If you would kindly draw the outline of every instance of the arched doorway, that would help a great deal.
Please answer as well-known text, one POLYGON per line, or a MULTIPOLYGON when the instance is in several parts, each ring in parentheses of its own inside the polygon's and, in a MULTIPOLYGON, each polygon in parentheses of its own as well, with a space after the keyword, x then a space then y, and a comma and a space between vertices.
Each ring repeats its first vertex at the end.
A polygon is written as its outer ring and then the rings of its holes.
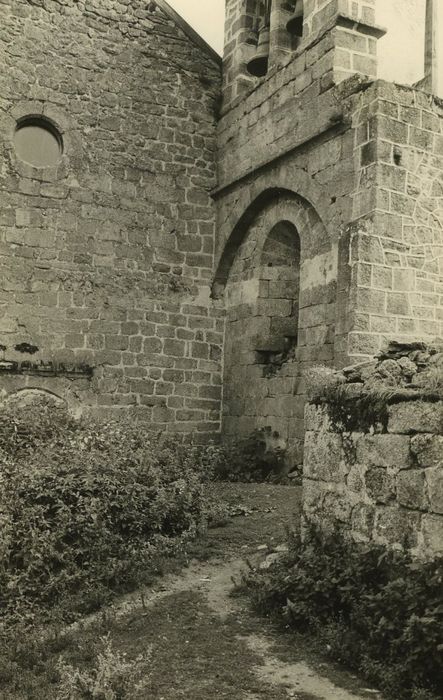
POLYGON ((303 372, 313 364, 333 362, 337 257, 337 249, 332 247, 324 227, 312 208, 295 195, 285 193, 268 202, 252 217, 248 217, 247 225, 241 235, 236 231, 236 248, 227 247, 227 256, 221 260, 218 279, 226 305, 223 404, 223 434, 229 437, 248 436, 256 430, 263 430, 268 446, 285 449, 289 467, 302 462, 304 430, 303 418, 305 401, 303 372))

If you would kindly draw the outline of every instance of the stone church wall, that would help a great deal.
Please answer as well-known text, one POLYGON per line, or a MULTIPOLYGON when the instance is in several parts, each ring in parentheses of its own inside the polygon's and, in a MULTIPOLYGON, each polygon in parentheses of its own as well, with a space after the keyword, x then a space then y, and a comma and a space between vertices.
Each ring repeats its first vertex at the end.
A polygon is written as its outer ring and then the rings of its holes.
POLYGON ((43 387, 103 412, 129 414, 176 432, 200 431, 202 435, 218 431, 221 390, 221 363, 224 321, 221 306, 210 299, 215 227, 214 205, 208 193, 215 184, 216 132, 215 125, 220 83, 220 64, 212 54, 185 34, 157 3, 59 0, 3 0, 0 6, 0 301, 1 386, 4 392, 43 387), (36 168, 17 157, 13 134, 19 121, 31 115, 54 126, 63 138, 63 154, 55 167, 36 168))
POLYGON ((218 186, 215 194, 218 212, 214 297, 224 298, 227 314, 224 366, 224 432, 229 435, 264 430, 269 446, 287 449, 289 466, 302 462, 304 403, 306 399, 306 372, 317 364, 340 367, 369 358, 380 351, 391 338, 428 341, 442 336, 443 230, 441 195, 443 164, 441 157, 443 114, 439 101, 413 88, 395 86, 376 79, 377 38, 384 32, 374 24, 375 3, 362 0, 352 3, 323 0, 305 2, 304 35, 297 50, 276 57, 271 20, 270 62, 265 76, 257 78, 247 74, 247 60, 254 48, 247 43, 255 5, 229 0, 223 110, 219 126, 218 186), (279 224, 292 230, 299 256, 287 247, 286 265, 262 260, 279 224))
MULTIPOLYGON (((219 125, 218 189, 215 194, 218 207, 218 219, 214 295, 225 299, 227 314, 224 361, 224 434, 233 435, 262 430, 270 448, 285 448, 289 467, 302 462, 304 429, 305 373, 314 364, 342 366, 350 361, 348 344, 354 310, 349 303, 351 275, 347 226, 353 221, 354 201, 363 165, 356 147, 356 121, 365 108, 368 113, 372 97, 368 93, 368 81, 356 76, 336 86, 337 73, 343 59, 343 77, 347 78, 344 55, 358 39, 351 32, 333 35, 349 45, 345 52, 336 54, 331 36, 321 34, 320 19, 326 14, 326 3, 321 8, 312 4, 305 49, 269 71, 266 77, 246 87, 242 98, 233 99, 231 87, 225 86, 231 104, 226 104, 219 125), (298 257, 288 249, 284 264, 266 259, 266 251, 280 225, 286 225, 298 247, 298 257)), ((372 73, 376 38, 360 37, 368 57, 367 72, 372 73)), ((228 44, 226 78, 231 84, 234 67, 230 53, 235 44, 228 44)), ((238 30, 233 20, 236 3, 229 3, 230 34, 238 30)))

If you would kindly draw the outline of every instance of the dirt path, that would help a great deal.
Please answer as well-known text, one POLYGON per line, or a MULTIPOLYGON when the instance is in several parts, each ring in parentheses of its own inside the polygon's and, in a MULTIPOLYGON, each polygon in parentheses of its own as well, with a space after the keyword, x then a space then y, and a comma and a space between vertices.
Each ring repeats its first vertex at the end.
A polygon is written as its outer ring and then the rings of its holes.
POLYGON ((152 645, 152 661, 142 697, 151 700, 177 700, 182 697, 191 700, 283 700, 287 698, 302 700, 360 700, 381 697, 375 690, 369 689, 355 677, 316 657, 287 634, 267 620, 256 616, 250 611, 247 600, 231 596, 233 578, 238 578, 245 565, 245 557, 255 562, 263 558, 284 539, 284 526, 290 526, 298 514, 299 495, 293 487, 262 486, 235 486, 216 487, 215 497, 227 499, 235 516, 227 523, 210 531, 199 557, 207 560, 194 560, 181 575, 164 578, 154 590, 145 593, 141 607, 139 597, 130 598, 115 611, 112 635, 115 645, 131 657, 144 652, 152 645))

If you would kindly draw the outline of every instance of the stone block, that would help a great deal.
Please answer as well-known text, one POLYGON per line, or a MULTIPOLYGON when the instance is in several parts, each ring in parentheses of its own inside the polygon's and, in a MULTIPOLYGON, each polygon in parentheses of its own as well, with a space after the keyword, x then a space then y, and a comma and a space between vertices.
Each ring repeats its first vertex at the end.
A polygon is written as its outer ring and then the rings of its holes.
POLYGON ((407 467, 412 463, 411 459, 409 439, 407 436, 401 435, 375 434, 377 435, 363 435, 357 440, 356 449, 356 454, 357 462, 370 466, 399 469, 403 469, 407 467))
POLYGON ((418 532, 420 528, 421 520, 421 515, 410 511, 401 509, 395 506, 391 506, 381 508, 377 511, 374 529, 374 540, 380 543, 401 548, 407 548, 416 547, 418 540, 418 532))
POLYGON ((328 411, 326 407, 309 403, 305 407, 304 419, 305 421, 305 430, 317 432, 330 429, 330 420, 328 411))
POLYGON ((379 238, 365 233, 360 233, 352 239, 351 246, 351 255, 353 261, 358 261, 372 263, 384 264, 384 255, 382 246, 379 238))
POLYGON ((364 481, 367 494, 372 501, 378 504, 386 504, 395 498, 395 486, 394 477, 390 474, 386 468, 378 467, 374 467, 365 472, 364 481))
POLYGON ((443 515, 443 468, 441 467, 425 469, 425 472, 429 502, 429 510, 433 513, 443 515))
POLYGON ((352 506, 345 494, 337 491, 327 491, 324 496, 322 507, 322 513, 326 519, 327 522, 334 523, 350 523, 352 506))
POLYGON ((443 468, 443 437, 438 435, 428 434, 417 434, 411 438, 411 451, 415 456, 419 465, 422 467, 439 467, 443 468))
POLYGON ((426 482, 425 475, 423 470, 406 470, 399 473, 396 478, 397 490, 397 501, 403 506, 415 510, 428 510, 429 502, 427 495, 426 482))
POLYGON ((424 545, 424 554, 430 558, 443 556, 443 517, 439 515, 431 515, 427 514, 423 516, 421 531, 424 545))
POLYGON ((390 314, 406 316, 411 315, 409 297, 406 292, 404 293, 387 293, 387 312, 390 314))
POLYGON ((354 538, 358 541, 370 541, 374 526, 376 510, 374 506, 361 503, 363 504, 358 504, 353 508, 351 516, 351 527, 354 538))
POLYGON ((308 518, 310 514, 314 514, 322 511, 323 501, 325 493, 325 489, 324 485, 317 481, 314 481, 307 478, 303 478, 303 486, 302 497, 303 509, 308 518))
POLYGON ((390 433, 410 434, 415 433, 434 433, 440 436, 443 432, 443 401, 434 403, 417 401, 412 401, 393 405, 389 407, 389 418, 388 429, 390 433))
POLYGON ((415 288, 415 271, 411 269, 396 269, 393 271, 394 279, 394 291, 400 291, 409 292, 415 288))
POLYGON ((377 265, 373 265, 372 272, 373 285, 378 288, 385 289, 392 289, 393 284, 392 277, 392 268, 377 265))
POLYGON ((378 313, 385 313, 385 292, 368 288, 357 288, 357 294, 356 305, 359 310, 363 310, 367 312, 378 313))
POLYGON ((359 494, 363 496, 365 489, 365 478, 366 466, 359 464, 353 464, 348 474, 346 482, 348 490, 353 493, 359 494))
POLYGON ((340 482, 342 478, 340 468, 340 464, 343 458, 342 440, 341 436, 336 434, 325 432, 320 433, 308 432, 305 438, 304 467, 304 476, 311 479, 330 482, 340 482))
POLYGON ((374 127, 378 127, 378 137, 398 144, 408 144, 408 125, 396 120, 383 116, 379 116, 376 125, 374 122, 374 127))
POLYGON ((367 355, 372 356, 378 352, 380 348, 380 338, 378 335, 371 333, 361 333, 351 332, 349 336, 348 350, 350 355, 367 355))

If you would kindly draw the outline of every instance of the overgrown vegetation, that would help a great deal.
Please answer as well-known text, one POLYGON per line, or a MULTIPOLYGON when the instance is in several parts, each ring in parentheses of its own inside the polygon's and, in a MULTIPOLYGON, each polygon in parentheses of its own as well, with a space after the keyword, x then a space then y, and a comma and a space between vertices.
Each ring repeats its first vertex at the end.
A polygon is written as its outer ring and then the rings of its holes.
POLYGON ((23 626, 16 627, 15 634, 0 628, 0 697, 4 700, 100 700, 147 700, 150 696, 146 694, 145 685, 150 679, 153 658, 151 645, 140 652, 127 654, 116 647, 111 638, 115 633, 116 623, 113 615, 97 617, 93 625, 77 629, 62 629, 56 625, 40 630, 23 626))
POLYGON ((119 700, 130 697, 134 698, 136 694, 143 690, 149 676, 149 665, 150 654, 140 654, 134 659, 127 659, 126 655, 114 649, 109 634, 99 639, 101 647, 97 654, 96 666, 92 669, 81 669, 69 663, 62 657, 58 660, 57 667, 60 678, 57 694, 57 700, 119 700))
POLYGON ((4 409, 0 442, 2 465, 0 477, 0 607, 3 620, 32 621, 46 610, 69 620, 98 608, 115 593, 136 587, 155 570, 157 557, 175 553, 204 526, 208 515, 204 496, 203 477, 211 463, 211 449, 188 445, 184 448, 178 441, 149 433, 141 426, 73 420, 63 409, 46 407, 38 410, 31 407, 4 409))
POLYGON ((381 432, 386 432, 389 419, 389 405, 414 400, 435 402, 443 400, 443 372, 441 367, 433 367, 421 373, 420 385, 402 385, 393 381, 401 380, 396 376, 391 384, 383 375, 384 365, 390 365, 396 367, 396 363, 391 360, 380 363, 374 362, 362 363, 368 365, 368 381, 364 381, 359 374, 359 366, 350 369, 351 374, 347 378, 343 373, 321 365, 310 368, 305 376, 308 400, 317 405, 326 405, 333 429, 338 432, 368 431, 376 425, 381 432), (360 381, 354 381, 357 375, 360 381))
POLYGON ((312 529, 303 542, 298 536, 290 535, 288 552, 266 570, 252 568, 244 577, 241 588, 247 591, 258 611, 280 615, 286 624, 302 633, 313 631, 333 658, 359 673, 389 696, 398 700, 426 700, 436 697, 443 686, 443 559, 430 563, 412 561, 405 553, 392 551, 373 545, 361 545, 350 542, 337 533, 325 537, 312 529))
POLYGON ((276 448, 270 450, 267 446, 264 431, 257 430, 247 437, 240 439, 228 441, 220 445, 213 447, 211 475, 213 479, 224 481, 239 482, 251 482, 278 481, 284 472, 284 450, 276 448))
POLYGON ((279 469, 282 463, 280 454, 267 452, 264 440, 255 434, 248 439, 221 445, 201 446, 156 434, 137 424, 74 419, 64 408, 46 405, 11 406, 3 408, 0 432, 0 456, 2 463, 0 481, 0 619, 24 622, 57 615, 63 620, 71 620, 97 609, 115 594, 135 588, 151 577, 163 557, 183 551, 183 545, 204 529, 209 519, 223 520, 223 505, 211 503, 205 494, 204 483, 210 480, 263 481, 279 469))

